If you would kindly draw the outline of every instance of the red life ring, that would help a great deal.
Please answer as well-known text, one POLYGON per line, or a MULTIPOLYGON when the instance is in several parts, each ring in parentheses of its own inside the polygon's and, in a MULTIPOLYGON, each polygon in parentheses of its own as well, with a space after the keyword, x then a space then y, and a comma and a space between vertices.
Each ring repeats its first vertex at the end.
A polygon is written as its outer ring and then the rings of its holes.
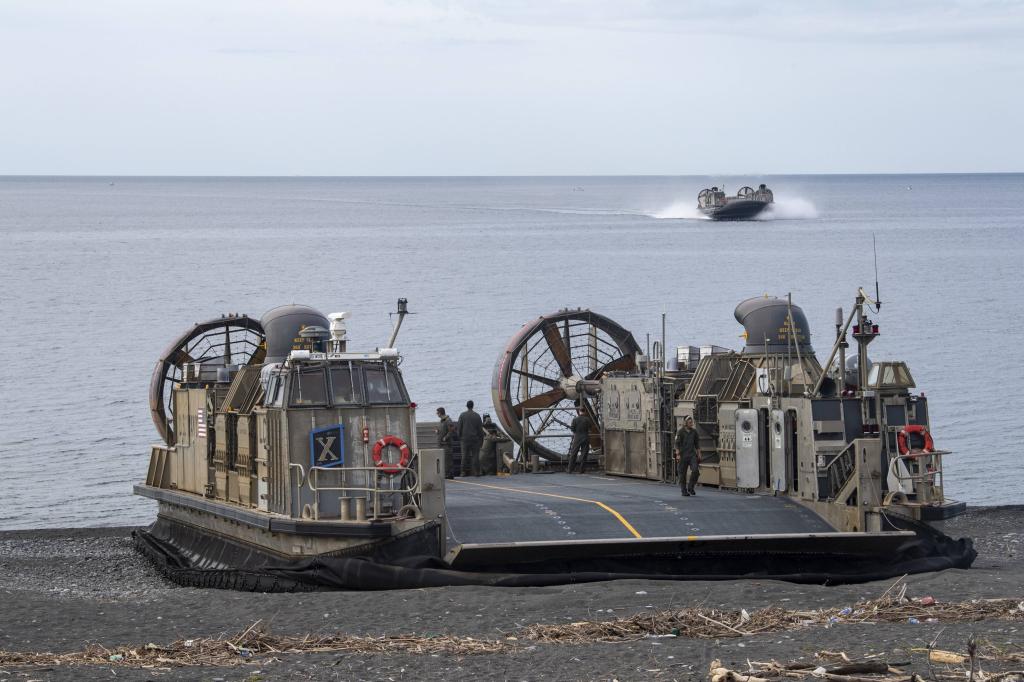
POLYGON ((410 449, 406 443, 398 437, 393 435, 386 435, 376 442, 374 446, 372 455, 375 466, 390 475, 395 475, 400 473, 409 463, 411 459, 411 453, 410 449), (385 461, 382 455, 383 449, 388 446, 393 446, 398 448, 400 452, 400 459, 397 464, 385 461))
POLYGON ((912 452, 930 453, 934 451, 934 442, 927 428, 923 425, 907 425, 897 434, 898 447, 900 455, 906 455, 912 452), (924 441, 924 447, 919 451, 913 451, 908 444, 910 434, 922 434, 924 441))

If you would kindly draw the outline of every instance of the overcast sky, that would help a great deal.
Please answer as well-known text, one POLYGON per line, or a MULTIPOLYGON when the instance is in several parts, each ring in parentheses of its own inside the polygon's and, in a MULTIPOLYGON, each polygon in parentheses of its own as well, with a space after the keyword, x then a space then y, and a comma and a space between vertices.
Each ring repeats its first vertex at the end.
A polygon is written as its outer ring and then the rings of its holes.
POLYGON ((211 0, 119 1, 0 0, 0 174, 370 175, 664 174, 1024 171, 1024 1, 785 1, 470 0, 445 2, 211 0))

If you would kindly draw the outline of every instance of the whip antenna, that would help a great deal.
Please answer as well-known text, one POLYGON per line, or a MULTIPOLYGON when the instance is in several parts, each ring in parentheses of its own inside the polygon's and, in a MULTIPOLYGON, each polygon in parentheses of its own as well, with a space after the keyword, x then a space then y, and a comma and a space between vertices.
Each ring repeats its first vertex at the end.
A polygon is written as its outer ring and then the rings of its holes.
POLYGON ((877 255, 876 240, 875 233, 872 233, 873 251, 874 260, 875 282, 876 296, 875 301, 876 307, 876 311, 880 310, 881 303, 879 291, 877 255))

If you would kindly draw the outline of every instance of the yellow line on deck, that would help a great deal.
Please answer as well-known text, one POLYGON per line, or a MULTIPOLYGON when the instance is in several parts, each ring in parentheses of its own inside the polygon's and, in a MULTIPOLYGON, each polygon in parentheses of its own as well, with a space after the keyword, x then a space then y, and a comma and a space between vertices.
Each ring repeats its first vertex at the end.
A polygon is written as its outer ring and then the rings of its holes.
POLYGON ((618 520, 634 537, 639 538, 643 537, 621 514, 609 506, 599 501, 587 499, 529 490, 511 488, 455 479, 454 482, 505 491, 550 497, 572 501, 594 504, 608 512, 618 520))

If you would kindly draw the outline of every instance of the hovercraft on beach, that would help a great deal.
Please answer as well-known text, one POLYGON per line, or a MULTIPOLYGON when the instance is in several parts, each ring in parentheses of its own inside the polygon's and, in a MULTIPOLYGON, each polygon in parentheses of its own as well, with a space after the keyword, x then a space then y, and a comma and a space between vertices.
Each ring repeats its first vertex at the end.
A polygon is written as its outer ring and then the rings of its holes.
POLYGON ((742 187, 735 196, 729 197, 721 190, 717 186, 703 189, 698 196, 698 209, 713 220, 751 220, 758 216, 774 202, 773 192, 762 183, 756 190, 749 186, 742 187))
POLYGON ((761 578, 834 585, 970 565, 976 555, 969 539, 953 540, 927 524, 963 512, 964 504, 944 497, 941 438, 933 438, 928 405, 903 361, 868 361, 867 346, 880 332, 867 313, 880 306, 860 290, 850 316, 839 314, 828 360, 818 363, 803 310, 787 299, 760 297, 741 302, 734 311, 748 341, 740 352, 716 346, 680 347, 668 363, 662 341, 645 354, 630 331, 590 309, 566 309, 529 321, 513 336, 495 364, 491 396, 509 447, 482 450, 478 463, 492 475, 445 479, 447 453, 435 442, 437 422, 418 423, 394 344, 408 305, 400 298, 396 321, 386 345, 371 352, 349 351, 344 312, 325 316, 309 306, 282 305, 259 318, 228 314, 192 326, 167 347, 155 366, 150 387, 150 409, 162 442, 152 446, 147 477, 134 491, 159 503, 157 520, 134 534, 137 547, 178 584, 263 591, 410 588, 455 585, 530 586, 629 578, 690 579, 761 578), (680 496, 671 436, 686 422, 695 425, 700 489, 680 496), (854 377, 846 372, 847 334, 852 329, 859 365, 854 377), (582 449, 581 474, 569 474, 570 437, 582 449), (578 434, 569 420, 586 415, 578 434))
POLYGON ((263 590, 297 581, 271 574, 273 566, 295 571, 302 560, 337 555, 367 559, 400 556, 439 556, 443 550, 443 472, 436 451, 420 452, 417 446, 415 410, 404 383, 395 341, 408 305, 400 298, 395 325, 386 345, 371 352, 350 352, 344 312, 325 315, 306 305, 277 306, 258 319, 243 315, 226 315, 192 326, 169 345, 157 362, 150 384, 150 412, 163 441, 152 446, 146 482, 135 486, 135 493, 159 502, 158 520, 147 530, 136 533, 136 544, 178 582, 197 585, 232 586, 263 590))

